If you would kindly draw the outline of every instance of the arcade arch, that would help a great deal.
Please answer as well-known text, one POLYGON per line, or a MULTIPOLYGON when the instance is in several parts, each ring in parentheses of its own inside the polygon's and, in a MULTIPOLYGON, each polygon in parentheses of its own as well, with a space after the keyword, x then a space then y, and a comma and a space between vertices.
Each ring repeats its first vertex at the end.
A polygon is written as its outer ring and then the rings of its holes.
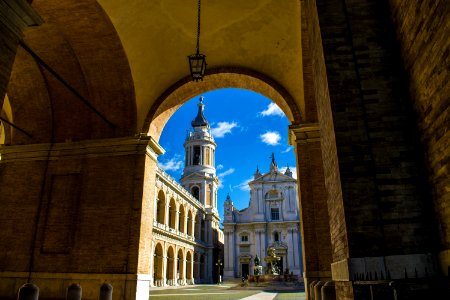
MULTIPOLYGON (((143 158, 147 141, 158 152, 157 142, 166 121, 180 105, 195 95, 218 88, 234 87, 248 89, 262 94, 273 100, 285 113, 295 127, 305 121, 304 112, 300 33, 299 26, 287 31, 270 28, 272 37, 280 38, 280 31, 285 37, 281 44, 288 44, 293 48, 279 56, 278 50, 252 57, 252 63, 246 63, 246 58, 233 55, 214 50, 221 59, 209 69, 207 75, 202 82, 192 83, 177 59, 169 62, 177 67, 175 72, 158 72, 168 68, 159 66, 149 67, 152 85, 142 84, 146 79, 139 70, 139 63, 136 57, 144 57, 131 49, 142 49, 141 45, 132 45, 129 28, 116 20, 131 21, 135 18, 120 18, 120 11, 125 12, 116 1, 63 0, 59 1, 33 1, 33 6, 47 19, 45 25, 27 30, 25 40, 51 65, 95 105, 115 126, 109 126, 84 106, 56 80, 41 70, 36 63, 23 49, 19 48, 8 89, 14 120, 25 127, 33 129, 33 139, 13 136, 11 143, 15 145, 48 143, 52 146, 85 148, 83 143, 72 146, 71 142, 92 141, 92 148, 98 147, 94 140, 126 138, 136 143, 136 150, 125 159, 116 154, 106 153, 115 159, 93 159, 81 162, 76 159, 70 164, 56 163, 50 169, 43 167, 43 179, 29 189, 34 191, 43 186, 51 186, 45 180, 57 171, 66 174, 78 174, 92 186, 98 186, 107 193, 103 198, 108 199, 108 205, 121 211, 126 211, 117 222, 117 228, 131 220, 142 220, 131 224, 129 232, 139 233, 139 237, 127 237, 125 232, 119 242, 138 241, 133 247, 119 246, 124 249, 137 249, 144 252, 150 252, 151 245, 145 240, 153 225, 154 210, 139 209, 150 207, 156 193, 153 187, 148 187, 141 183, 143 172, 150 178, 155 175, 156 163, 147 157, 143 158), (284 61, 280 64, 266 63, 273 54, 284 61), (143 195, 142 205, 136 204, 136 195, 143 195), (163 74, 163 78, 153 78, 154 74, 163 74), (43 41, 51 41, 52 48, 47 46, 43 41), (130 199, 123 199, 123 195, 132 195, 130 199), (114 173, 109 166, 118 166, 114 173), (33 101, 29 101, 29 95, 33 95, 33 101), (289 69, 282 66, 296 66, 289 69), (97 182, 93 177, 103 179, 97 182)), ((166 195, 158 193, 156 216, 156 222, 176 228, 176 206, 166 195)), ((260 1, 256 11, 270 13, 267 19, 276 20, 284 26, 290 26, 294 22, 299 23, 299 1, 276 3, 277 10, 295 12, 290 20, 273 15, 266 8, 268 1, 260 1)), ((133 253, 129 256, 137 260, 129 263, 130 272, 141 274, 148 273, 149 267, 144 255, 133 253)), ((99 204, 90 210, 100 213, 106 204, 98 194, 81 191, 87 198, 82 203, 99 204)), ((174 279, 174 267, 175 251, 170 246, 165 253, 167 263, 166 278, 174 279)), ((203 219, 197 222, 196 238, 205 240, 203 219)), ((254 12, 247 9, 242 16, 240 9, 237 21, 241 22, 254 12)), ((199 274, 204 275, 205 258, 203 254, 198 259, 200 266, 199 274)), ((96 261, 100 270, 111 261, 106 256, 102 262, 96 261)), ((160 15, 156 13, 153 17, 137 18, 146 22, 159 19, 160 15)), ((265 45, 266 36, 256 43, 251 43, 252 47, 265 45)), ((116 149, 106 144, 123 143, 109 140, 103 141, 108 149, 116 149)), ((153 51, 164 53, 165 48, 144 47, 153 51)), ((92 214, 91 218, 99 220, 97 226, 101 228, 103 219, 92 214)), ((48 258, 35 259, 45 266, 48 258)), ((153 25, 149 24, 153 34, 159 34, 153 25)), ((121 146, 130 152, 125 141, 121 146)), ((95 269, 94 265, 86 266, 86 270, 95 269)), ((233 29, 228 21, 224 28, 233 29)), ((185 54, 173 56, 186 58, 185 54)), ((75 264, 68 269, 78 269, 75 264)))
POLYGON ((179 249, 178 251, 176 265, 177 263, 177 281, 178 285, 184 285, 185 283, 186 275, 185 277, 186 265, 186 261, 185 261, 182 249, 179 249))
POLYGON ((177 207, 176 203, 174 199, 175 198, 171 198, 169 202, 169 208, 168 206, 169 211, 169 215, 168 224, 170 228, 175 229, 176 227, 176 223, 177 207))
POLYGON ((158 223, 163 224, 165 224, 166 207, 166 203, 165 196, 164 192, 162 190, 158 192, 157 203, 156 219, 158 223))
POLYGON ((178 230, 183 233, 186 233, 186 217, 185 208, 183 204, 180 204, 179 211, 179 215, 178 230))
MULTIPOLYGON (((421 122, 427 119, 430 111, 439 120, 434 126, 420 125, 428 158, 427 163, 435 186, 444 186, 446 178, 435 165, 445 164, 446 158, 430 140, 441 139, 431 133, 445 131, 445 116, 438 112, 446 97, 436 97, 436 105, 428 107, 430 95, 446 92, 438 82, 444 75, 429 79, 430 85, 421 82, 422 72, 415 71, 442 65, 442 59, 431 62, 411 49, 406 38, 419 32, 417 42, 425 48, 434 44, 432 55, 448 49, 437 41, 443 36, 445 18, 434 18, 434 13, 418 12, 413 3, 403 7, 428 21, 417 28, 409 24, 398 8, 401 1, 390 1, 390 7, 374 5, 357 12, 362 6, 326 1, 321 6, 314 1, 251 1, 216 1, 204 12, 209 19, 203 35, 203 45, 209 45, 208 56, 214 58, 204 82, 188 82, 185 57, 191 51, 194 34, 185 28, 194 28, 195 10, 187 11, 176 0, 136 1, 131 7, 129 1, 109 0, 70 0, 52 1, 30 1, 46 23, 26 30, 24 40, 79 91, 90 99, 94 105, 116 125, 112 129, 83 106, 21 48, 17 51, 8 88, 14 122, 32 131, 33 138, 12 134, 10 144, 16 146, 2 152, 2 190, 4 207, 24 207, 23 211, 36 211, 36 222, 20 223, 29 216, 17 214, 15 225, 24 232, 36 232, 14 249, 24 261, 5 260, 5 269, 18 271, 28 264, 31 275, 37 270, 57 272, 51 255, 34 252, 43 240, 35 237, 38 228, 45 228, 43 200, 52 194, 50 179, 60 183, 59 190, 85 183, 79 188, 80 202, 90 204, 79 224, 80 228, 112 228, 119 235, 113 246, 106 237, 100 237, 96 244, 136 252, 120 254, 128 258, 125 271, 136 274, 146 274, 150 268, 136 249, 147 252, 151 246, 145 240, 153 221, 153 209, 145 210, 154 199, 155 190, 142 189, 143 172, 152 179, 156 164, 142 155, 148 142, 158 149, 148 136, 134 136, 144 131, 157 141, 167 118, 184 100, 211 89, 231 86, 251 89, 259 72, 275 78, 294 97, 292 102, 267 95, 281 107, 292 121, 291 133, 297 156, 300 187, 303 235, 324 239, 325 245, 322 249, 311 240, 304 241, 305 275, 308 279, 330 279, 331 254, 340 274, 349 273, 347 258, 405 253, 402 246, 418 249, 408 241, 418 241, 422 254, 439 250, 440 267, 447 267, 448 240, 442 228, 439 234, 445 238, 438 242, 426 239, 427 234, 396 236, 379 239, 401 241, 388 243, 389 249, 379 248, 378 230, 384 231, 384 221, 376 228, 348 228, 361 222, 348 216, 357 208, 351 193, 343 202, 340 174, 329 93, 334 93, 333 104, 355 104, 351 99, 362 103, 369 99, 378 114, 390 113, 391 108, 385 108, 391 94, 396 100, 403 97, 403 67, 411 74, 411 96, 419 110, 421 122), (362 50, 379 55, 380 59, 361 65, 357 55, 342 64, 335 63, 342 55, 342 47, 354 52, 362 50), (385 33, 400 28, 403 36, 400 42, 405 63, 397 62, 398 46, 383 38, 385 33), (363 24, 379 24, 380 32, 364 33, 364 25, 355 35, 351 29, 363 24), (381 90, 363 90, 367 83, 360 74, 374 74, 369 80, 381 90), (121 149, 128 154, 120 156, 117 152, 98 151, 98 140, 107 149, 121 149), (336 21, 340 23, 346 39, 334 38, 336 21), (25 154, 33 147, 44 153, 34 160, 25 154), (173 39, 166 43, 156 43, 162 31, 173 39), (330 222, 333 226, 333 254, 328 243, 330 222), (359 246, 370 240, 374 252, 366 252, 359 246), (437 34, 426 35, 430 25, 438 28, 437 34), (110 214, 115 210, 119 212, 114 219, 101 214, 106 211, 110 214), (135 153, 125 141, 117 138, 124 138, 135 146, 135 153), (334 77, 329 87, 326 72, 334 77), (237 80, 229 79, 228 73, 234 73, 237 80), (353 13, 365 17, 349 19, 353 13), (167 60, 154 60, 155 57, 171 57, 167 60), (75 157, 61 159, 61 153, 75 157), (144 194, 141 206, 136 199, 144 194), (129 224, 128 230, 121 230, 123 224, 129 224), (59 147, 66 151, 49 151, 59 147), (391 18, 397 23, 392 29, 391 18), (325 164, 326 178, 321 167, 325 164), (175 100, 165 102, 172 95, 175 100), (324 191, 325 178, 328 191, 324 191)), ((96 256, 97 248, 70 253, 65 270, 92 273, 108 269, 123 270, 123 261, 111 255, 96 256), (75 253, 91 254, 90 261, 81 266, 74 263, 84 258, 75 253)), ((430 232, 412 222, 405 212, 394 225, 402 227, 409 223, 418 232, 430 232)), ((338 122, 346 123, 346 118, 365 124, 372 114, 356 117, 346 113, 338 122)), ((382 131, 379 135, 395 141, 387 149, 415 147, 402 144, 382 131)), ((342 293, 351 289, 351 278, 343 278, 338 284, 342 293)), ((373 168, 393 174, 398 170, 374 161, 373 168)), ((439 189, 435 204, 439 207, 446 201, 445 189, 439 189)), ((361 184, 362 174, 347 180, 347 188, 361 184)), ((389 128, 392 119, 408 119, 400 114, 378 124, 389 128)), ((401 203, 417 207, 418 200, 405 197, 401 203)), ((448 220, 442 211, 436 215, 447 228, 448 220)), ((379 198, 373 197, 373 206, 382 211, 379 198)), ((387 212, 373 212, 374 216, 392 218, 387 212)), ((2 227, 10 226, 11 219, 1 219, 2 227)), ((67 198, 68 211, 77 199, 67 198)), ((83 239, 77 243, 87 247, 91 241, 83 239)), ((362 142, 371 133, 361 130, 362 142)), ((441 12, 444 4, 429 9, 441 12)), ((7 241, 12 240, 14 233, 5 233, 7 241)), ((62 298, 56 291, 50 298, 62 298)), ((358 144, 359 148, 366 148, 366 144, 358 144)), ((407 160, 399 165, 411 165, 407 160)), ((420 214, 418 219, 429 220, 420 214)), ((64 236, 64 230, 56 233, 64 236)))
POLYGON ((154 262, 153 264, 154 268, 153 272, 154 284, 156 286, 163 286, 164 282, 163 281, 164 275, 163 277, 164 272, 163 268, 164 264, 164 254, 163 247, 161 243, 157 243, 155 248, 154 255, 154 262))
POLYGON ((176 264, 176 260, 173 246, 169 246, 167 250, 167 254, 166 257, 167 261, 166 263, 167 267, 166 268, 166 276, 167 284, 170 285, 175 285, 176 281, 175 275, 176 269, 175 270, 176 264))

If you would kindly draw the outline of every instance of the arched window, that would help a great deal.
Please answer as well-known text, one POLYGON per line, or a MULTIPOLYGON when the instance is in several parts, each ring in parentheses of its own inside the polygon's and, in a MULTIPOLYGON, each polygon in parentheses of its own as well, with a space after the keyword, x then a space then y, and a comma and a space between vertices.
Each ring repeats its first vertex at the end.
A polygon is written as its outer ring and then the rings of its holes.
POLYGON ((199 200, 199 196, 200 192, 199 187, 195 186, 193 188, 192 186, 191 193, 197 200, 199 200))
POLYGON ((193 165, 200 165, 200 148, 201 150, 200 146, 194 146, 194 150, 193 165))
POLYGON ((279 234, 280 233, 276 232, 274 234, 274 242, 279 242, 279 234))

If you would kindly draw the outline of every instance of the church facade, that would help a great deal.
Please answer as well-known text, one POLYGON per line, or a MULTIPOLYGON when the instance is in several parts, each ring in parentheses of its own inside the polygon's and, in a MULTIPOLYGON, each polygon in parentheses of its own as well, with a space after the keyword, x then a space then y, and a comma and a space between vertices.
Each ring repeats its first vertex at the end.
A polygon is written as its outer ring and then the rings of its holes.
POLYGON ((249 207, 239 210, 235 208, 229 194, 224 204, 224 239, 225 243, 224 252, 224 278, 239 278, 253 275, 254 257, 259 256, 263 269, 267 271, 268 265, 264 260, 267 255, 268 249, 274 249, 275 254, 281 258, 277 265, 280 273, 287 273, 301 276, 303 271, 302 258, 302 249, 299 224, 299 214, 297 188, 297 180, 292 177, 292 173, 288 166, 284 173, 280 173, 273 154, 269 172, 263 174, 257 169, 253 181, 249 182, 250 191, 250 200, 249 207))
POLYGON ((218 181, 214 164, 215 149, 216 145, 210 131, 209 125, 203 114, 204 105, 202 97, 198 106, 198 114, 191 124, 193 129, 188 135, 184 144, 186 152, 185 166, 181 184, 157 166, 156 175, 156 198, 154 202, 154 212, 151 261, 152 276, 151 285, 156 286, 167 286, 188 285, 198 283, 212 283, 218 281, 218 270, 214 267, 220 257, 223 246, 223 233, 219 226, 219 217, 217 209, 217 195, 218 181))

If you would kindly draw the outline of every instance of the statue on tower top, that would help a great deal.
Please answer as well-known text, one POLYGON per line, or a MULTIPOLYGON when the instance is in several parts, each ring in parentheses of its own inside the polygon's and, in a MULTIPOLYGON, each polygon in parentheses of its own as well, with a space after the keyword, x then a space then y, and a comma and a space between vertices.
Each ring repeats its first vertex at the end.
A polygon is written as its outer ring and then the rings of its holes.
POLYGON ((273 171, 278 171, 278 167, 275 160, 275 156, 273 152, 272 153, 271 157, 271 161, 270 170, 273 171))
POLYGON ((191 123, 192 127, 209 127, 209 124, 205 117, 203 113, 205 104, 204 106, 203 102, 204 98, 202 95, 199 99, 199 103, 197 104, 198 108, 198 112, 196 117, 195 118, 191 123))

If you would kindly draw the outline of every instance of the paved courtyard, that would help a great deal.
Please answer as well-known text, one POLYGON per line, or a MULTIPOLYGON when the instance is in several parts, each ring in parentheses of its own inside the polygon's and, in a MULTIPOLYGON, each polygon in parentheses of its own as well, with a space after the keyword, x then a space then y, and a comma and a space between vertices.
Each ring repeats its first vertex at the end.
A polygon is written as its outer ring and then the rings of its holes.
POLYGON ((233 300, 237 299, 254 300, 275 300, 292 299, 305 300, 305 293, 301 291, 283 290, 266 290, 258 289, 254 287, 250 288, 236 288, 236 283, 232 284, 228 284, 216 285, 212 284, 208 285, 198 285, 174 288, 152 288, 150 291, 150 296, 149 300, 166 300, 171 299, 182 300, 187 299, 194 300, 233 300))

